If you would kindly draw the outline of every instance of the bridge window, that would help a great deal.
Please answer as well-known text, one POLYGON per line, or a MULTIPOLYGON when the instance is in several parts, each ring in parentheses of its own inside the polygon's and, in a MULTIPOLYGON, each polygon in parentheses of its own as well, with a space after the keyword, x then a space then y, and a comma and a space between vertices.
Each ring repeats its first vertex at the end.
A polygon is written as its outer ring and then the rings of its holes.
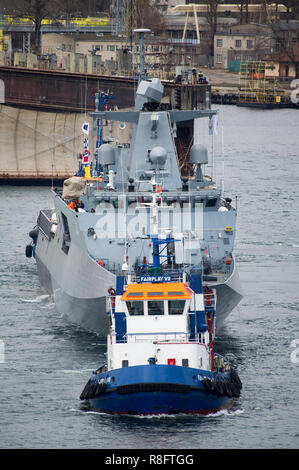
POLYGON ((168 314, 170 315, 174 315, 183 314, 185 304, 185 300, 172 300, 168 301, 168 314))
POLYGON ((129 314, 133 316, 136 315, 144 315, 144 306, 142 301, 128 301, 126 302, 129 314))
POLYGON ((164 302, 162 301, 148 301, 148 315, 163 315, 164 313, 164 302))

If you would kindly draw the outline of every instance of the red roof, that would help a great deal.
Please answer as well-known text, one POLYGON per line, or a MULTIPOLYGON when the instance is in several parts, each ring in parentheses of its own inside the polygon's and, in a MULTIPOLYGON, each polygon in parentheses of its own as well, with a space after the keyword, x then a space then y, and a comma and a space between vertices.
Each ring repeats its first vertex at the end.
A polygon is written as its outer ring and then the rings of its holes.
POLYGON ((285 50, 272 54, 265 56, 265 60, 269 61, 280 62, 299 62, 299 44, 295 44, 292 48, 285 50))

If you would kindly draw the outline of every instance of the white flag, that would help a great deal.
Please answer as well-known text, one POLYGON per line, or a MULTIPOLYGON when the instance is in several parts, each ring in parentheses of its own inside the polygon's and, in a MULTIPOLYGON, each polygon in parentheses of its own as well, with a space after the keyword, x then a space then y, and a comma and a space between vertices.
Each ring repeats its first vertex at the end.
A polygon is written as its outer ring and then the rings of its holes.
POLYGON ((88 123, 83 123, 82 126, 82 132, 88 135, 89 133, 89 123, 87 122, 88 123))

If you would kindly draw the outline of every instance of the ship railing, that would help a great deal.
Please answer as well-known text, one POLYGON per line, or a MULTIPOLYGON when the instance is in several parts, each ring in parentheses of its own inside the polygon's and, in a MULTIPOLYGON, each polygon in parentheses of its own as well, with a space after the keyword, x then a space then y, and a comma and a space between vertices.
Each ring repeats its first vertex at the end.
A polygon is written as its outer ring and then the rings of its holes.
POLYGON ((228 360, 224 357, 218 353, 214 353, 214 368, 221 372, 228 371, 230 370, 230 365, 228 360))
POLYGON ((118 263, 110 262, 112 261, 107 258, 102 258, 99 260, 95 260, 99 263, 98 264, 102 265, 105 269, 112 273, 116 275, 120 275, 122 271, 121 270, 121 265, 118 263))
POLYGON ((210 310, 208 309, 215 310, 216 306, 216 297, 213 292, 212 293, 206 294, 204 294, 204 303, 205 309, 210 310))
POLYGON ((117 341, 120 342, 128 343, 148 342, 156 344, 166 343, 189 344, 197 344, 206 347, 208 346, 205 344, 203 335, 199 334, 194 338, 190 338, 190 333, 182 332, 144 332, 138 333, 126 333, 124 336, 122 341, 117 341))
POLYGON ((50 218, 52 214, 52 210, 43 210, 39 212, 38 221, 38 228, 47 239, 50 240, 51 236, 51 232, 52 222, 50 218))
POLYGON ((143 332, 139 333, 128 333, 124 336, 125 342, 145 342, 143 341, 153 342, 153 339, 157 343, 162 343, 166 342, 168 343, 173 342, 180 343, 184 343, 188 342, 188 335, 184 332, 143 332))
POLYGON ((121 270, 121 266, 120 264, 111 262, 109 259, 105 258, 97 258, 89 254, 89 256, 94 262, 98 264, 105 269, 113 274, 117 275, 121 275, 122 271, 121 270))
POLYGON ((106 297, 106 311, 109 315, 112 311, 112 300, 114 300, 113 296, 111 295, 107 296, 106 297))

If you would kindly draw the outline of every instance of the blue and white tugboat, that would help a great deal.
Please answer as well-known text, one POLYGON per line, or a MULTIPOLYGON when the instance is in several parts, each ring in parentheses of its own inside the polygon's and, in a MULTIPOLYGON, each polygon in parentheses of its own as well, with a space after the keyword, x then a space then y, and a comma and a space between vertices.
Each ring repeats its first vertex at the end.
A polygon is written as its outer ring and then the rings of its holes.
POLYGON ((107 363, 100 366, 92 375, 81 394, 80 400, 89 400, 91 409, 107 413, 145 415, 190 413, 207 414, 231 407, 235 398, 239 397, 242 384, 236 372, 223 357, 214 352, 216 291, 203 284, 201 274, 189 274, 187 269, 175 270, 172 257, 173 246, 176 241, 169 234, 163 238, 155 234, 148 239, 152 246, 152 264, 135 265, 133 272, 129 272, 126 254, 124 260, 124 276, 117 276, 116 289, 111 289, 107 298, 109 322, 109 333, 107 337, 107 363))

